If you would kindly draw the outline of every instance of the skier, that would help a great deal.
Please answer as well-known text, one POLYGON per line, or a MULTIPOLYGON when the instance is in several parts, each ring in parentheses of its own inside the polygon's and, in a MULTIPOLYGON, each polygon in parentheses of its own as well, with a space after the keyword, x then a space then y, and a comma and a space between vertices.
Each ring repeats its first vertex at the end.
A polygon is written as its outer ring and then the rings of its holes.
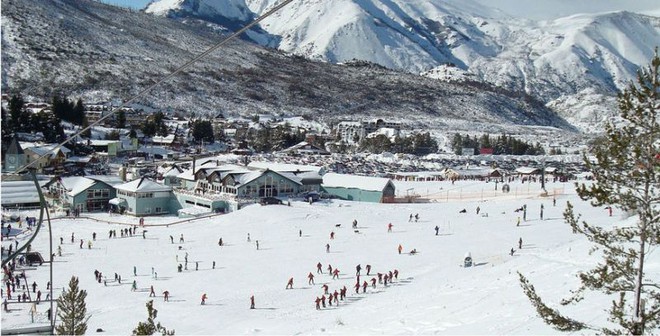
POLYGON ((381 284, 382 284, 382 280, 383 274, 379 273, 377 273, 378 279, 378 283, 381 284))
POLYGON ((523 220, 526 221, 526 214, 527 206, 525 203, 523 206, 523 220))
POLYGON ((513 256, 514 252, 515 252, 513 248, 511 248, 510 253, 511 256, 513 256))
POLYGON ((299 237, 302 237, 302 230, 299 230, 299 237))
POLYGON ((250 298, 251 306, 250 304, 250 309, 255 309, 255 301, 254 296, 253 294, 250 298))
POLYGON ((518 245, 520 250, 522 247, 522 238, 519 238, 518 245))
POLYGON ((356 267, 356 275, 359 276, 360 274, 361 269, 361 265, 359 263, 356 267))
POLYGON ((323 285, 322 286, 322 287, 324 294, 328 294, 328 286, 329 285, 325 284, 323 285))
POLYGON ((417 212, 414 217, 415 217, 415 222, 417 222, 419 218, 419 216, 417 212))
POLYGON ((519 216, 517 219, 517 226, 516 224, 517 228, 520 224, 520 222, 521 220, 519 216))
POLYGON ((412 222, 413 214, 411 213, 409 217, 409 222, 412 222))
POLYGON ((434 229, 435 229, 435 235, 438 236, 439 232, 439 227, 436 225, 434 229))
MULTIPOLYGON (((136 270, 137 270, 135 265, 133 268, 134 276, 136 276, 136 270)), ((153 267, 152 269, 152 274, 153 272, 153 267)))
POLYGON ((195 270, 196 270, 197 272, 199 263, 197 261, 195 262, 196 266, 195 270))
POLYGON ((132 291, 136 291, 137 290, 137 286, 136 281, 135 279, 132 284, 132 291))
POLYGON ((403 245, 399 244, 398 249, 398 253, 401 254, 402 252, 403 247, 401 246, 403 245))
POLYGON ((163 292, 164 297, 164 301, 167 301, 168 303, 169 299, 169 290, 168 292, 167 290, 163 292))
POLYGON ((360 283, 358 282, 354 285, 355 291, 356 292, 354 293, 359 294, 360 283))
POLYGON ((331 240, 335 238, 334 237, 335 234, 333 230, 330 234, 330 238, 331 240))
POLYGON ((97 240, 96 239, 96 232, 93 232, 92 237, 93 237, 93 241, 97 240))
POLYGON ((322 264, 319 262, 317 265, 317 273, 323 274, 322 269, 322 264))
POLYGON ((150 292, 149 297, 153 297, 151 296, 155 297, 156 296, 155 293, 153 285, 151 285, 150 288, 150 292))
POLYGON ((478 205, 476 209, 476 214, 478 215, 480 211, 480 207, 478 205))
POLYGON ((553 196, 553 207, 556 206, 556 197, 553 196))
POLYGON ((168 236, 170 237, 171 243, 172 245, 174 243, 174 239, 172 235, 168 236))
POLYGON ((312 285, 316 284, 314 282, 314 276, 311 271, 308 275, 308 284, 312 285))
POLYGON ((256 242, 256 249, 259 250, 259 241, 258 240, 254 241, 256 242))
POLYGON ((392 232, 392 229, 393 225, 394 224, 390 223, 388 225, 388 231, 386 232, 392 232))
POLYGON ((368 263, 366 266, 366 271, 367 273, 365 274, 370 275, 371 267, 370 263, 369 265, 368 263))
POLYGON ((397 278, 398 280, 398 276, 399 272, 396 268, 393 273, 393 274, 396 280, 397 278))
POLYGON ((222 237, 220 237, 218 243, 219 246, 223 246, 223 241, 222 237))
POLYGON ((184 238, 182 233, 180 236, 179 243, 184 243, 184 238))
POLYGON ((326 253, 329 253, 330 249, 330 244, 326 244, 326 253))
POLYGON ((376 288, 376 284, 377 280, 375 277, 371 279, 372 287, 372 288, 376 288))
POLYGON ((33 293, 36 293, 36 289, 37 285, 36 280, 35 283, 34 281, 32 285, 33 291, 33 293))
POLYGON ((540 209, 540 219, 543 220, 543 216, 544 206, 545 205, 541 204, 540 209))
POLYGON ((332 280, 333 279, 337 278, 338 280, 339 270, 337 269, 338 268, 334 269, 333 274, 332 280))
POLYGON ((83 247, 83 243, 84 243, 83 239, 80 239, 80 245, 79 246, 81 250, 83 247))
POLYGON ((336 305, 338 305, 338 298, 339 294, 337 290, 335 290, 333 294, 330 295, 334 298, 334 300, 336 305))
POLYGON ((251 242, 250 235, 251 234, 247 233, 247 242, 251 242))
POLYGON ((285 290, 286 289, 293 289, 293 277, 288 280, 285 290))
POLYGON ((212 269, 215 269, 216 263, 214 260, 212 263, 212 269))
MULTIPOLYGON (((330 276, 333 272, 333 269, 331 265, 332 264, 329 264, 327 270, 328 268, 328 272, 330 276)), ((320 266, 320 263, 319 264, 320 266)))
POLYGON ((362 285, 363 293, 366 293, 366 290, 368 285, 367 281, 364 281, 362 285))
POLYGON ((201 298, 201 305, 205 305, 205 302, 207 298, 207 294, 205 293, 204 293, 201 298))
MULTIPOLYGON (((321 300, 318 296, 315 300, 315 305, 317 310, 320 310, 320 304, 321 300)), ((5 301, 6 303, 6 300, 5 301)))
POLYGON ((325 295, 322 295, 321 298, 322 307, 325 308, 326 308, 325 299, 326 301, 325 295))
POLYGON ((352 228, 355 229, 357 228, 357 225, 358 223, 356 219, 354 219, 352 223, 352 228))

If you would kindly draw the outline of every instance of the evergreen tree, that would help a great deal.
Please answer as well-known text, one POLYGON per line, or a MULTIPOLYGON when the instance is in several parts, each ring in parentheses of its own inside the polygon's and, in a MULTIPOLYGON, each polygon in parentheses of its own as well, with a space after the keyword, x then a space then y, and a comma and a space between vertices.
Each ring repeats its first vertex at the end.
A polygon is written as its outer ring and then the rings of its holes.
POLYGON ((120 110, 117 112, 116 121, 116 127, 119 128, 125 128, 126 126, 126 113, 124 110, 120 110))
POLYGON ((85 299, 87 295, 87 291, 78 288, 79 280, 73 275, 70 281, 68 290, 64 290, 64 291, 57 301, 58 309, 58 315, 61 322, 55 329, 57 334, 64 335, 82 335, 86 332, 88 316, 86 316, 86 308, 85 299))
POLYGON ((21 124, 21 120, 23 119, 22 115, 25 114, 24 108, 24 104, 25 104, 24 100, 20 94, 16 95, 13 95, 10 99, 8 106, 11 119, 11 127, 14 132, 21 131, 23 128, 21 124))
POLYGON ((137 327, 133 331, 133 335, 152 335, 157 332, 163 335, 174 335, 174 330, 168 330, 159 323, 161 322, 155 323, 154 321, 156 317, 157 310, 153 308, 153 300, 151 300, 146 303, 148 314, 148 318, 146 322, 139 322, 137 327))
POLYGON ((635 223, 624 227, 610 226, 606 227, 589 224, 574 213, 572 204, 568 203, 564 216, 574 233, 582 234, 596 244, 591 250, 602 252, 603 260, 594 268, 579 274, 581 285, 571 298, 560 303, 569 304, 581 301, 585 290, 598 291, 614 298, 608 312, 609 321, 619 326, 617 330, 606 327, 594 327, 564 316, 558 311, 547 306, 536 293, 530 282, 521 274, 520 279, 523 289, 545 322, 560 330, 573 331, 588 328, 607 334, 626 334, 641 335, 645 333, 657 333, 660 322, 660 285, 657 278, 645 278, 645 258, 660 242, 660 161, 657 156, 660 151, 660 121, 658 117, 660 106, 660 58, 657 53, 649 66, 639 71, 636 84, 632 83, 619 97, 620 120, 606 124, 605 133, 606 141, 597 143, 591 150, 595 158, 593 162, 584 157, 587 168, 593 173, 595 181, 589 186, 577 185, 577 192, 582 200, 590 200, 593 206, 611 206, 616 207, 634 217, 635 223))
POLYGON ((84 105, 82 99, 78 99, 78 100, 75 105, 72 109, 72 123, 73 123, 77 125, 82 125, 86 116, 85 115, 85 110, 84 105))
POLYGON ((192 134, 193 138, 196 143, 203 141, 208 144, 209 143, 213 143, 215 139, 214 138, 214 134, 212 125, 209 120, 195 120, 192 125, 192 134))

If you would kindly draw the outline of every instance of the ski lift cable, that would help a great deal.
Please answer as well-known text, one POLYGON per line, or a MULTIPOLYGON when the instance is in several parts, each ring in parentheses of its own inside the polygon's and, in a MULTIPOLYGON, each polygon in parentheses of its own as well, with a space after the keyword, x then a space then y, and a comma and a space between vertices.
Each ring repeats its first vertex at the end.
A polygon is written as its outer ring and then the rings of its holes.
POLYGON ((126 107, 156 87, 167 81, 181 72, 207 56, 231 40, 237 37, 249 29, 295 0, 285 0, 278 5, 274 7, 250 23, 214 45, 179 67, 155 83, 142 90, 120 105, 112 109, 107 115, 102 117, 98 120, 72 135, 54 147, 52 151, 41 155, 34 160, 16 169, 14 173, 20 172, 32 166, 61 147, 88 130, 104 121, 116 113, 120 109, 126 107))

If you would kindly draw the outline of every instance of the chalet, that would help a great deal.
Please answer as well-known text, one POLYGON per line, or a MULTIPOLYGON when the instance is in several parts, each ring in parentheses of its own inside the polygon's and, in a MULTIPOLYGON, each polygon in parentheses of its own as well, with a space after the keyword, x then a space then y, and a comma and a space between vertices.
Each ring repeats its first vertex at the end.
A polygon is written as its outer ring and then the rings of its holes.
POLYGON ((98 175, 81 177, 80 176, 60 177, 54 178, 42 187, 47 190, 46 196, 52 207, 71 210, 76 209, 81 212, 88 212, 105 211, 108 207, 108 202, 116 195, 115 186, 124 182, 117 176, 98 175))
POLYGON ((34 145, 30 147, 26 145, 24 146, 24 150, 27 160, 26 164, 35 161, 39 161, 30 166, 36 169, 38 173, 58 172, 56 170, 61 168, 71 152, 68 148, 64 147, 55 148, 58 146, 53 144, 51 145, 34 145))
POLYGON ((322 190, 340 199, 357 201, 383 203, 390 203, 394 201, 395 193, 395 187, 392 181, 388 178, 372 177, 330 173, 323 175, 323 183, 321 186, 322 190))
POLYGON ((116 198, 110 200, 110 204, 122 210, 125 214, 137 216, 143 216, 167 214, 171 213, 173 209, 179 207, 175 200, 172 193, 173 187, 162 185, 146 177, 142 177, 133 181, 116 186, 116 198))

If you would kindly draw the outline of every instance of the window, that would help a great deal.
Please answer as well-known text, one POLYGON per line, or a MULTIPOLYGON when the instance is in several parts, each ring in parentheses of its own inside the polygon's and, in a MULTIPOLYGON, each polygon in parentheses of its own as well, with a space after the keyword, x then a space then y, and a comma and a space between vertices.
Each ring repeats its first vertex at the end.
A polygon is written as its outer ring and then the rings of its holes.
POLYGON ((156 213, 161 213, 162 212, 162 208, 160 207, 156 207, 155 209, 156 213))

